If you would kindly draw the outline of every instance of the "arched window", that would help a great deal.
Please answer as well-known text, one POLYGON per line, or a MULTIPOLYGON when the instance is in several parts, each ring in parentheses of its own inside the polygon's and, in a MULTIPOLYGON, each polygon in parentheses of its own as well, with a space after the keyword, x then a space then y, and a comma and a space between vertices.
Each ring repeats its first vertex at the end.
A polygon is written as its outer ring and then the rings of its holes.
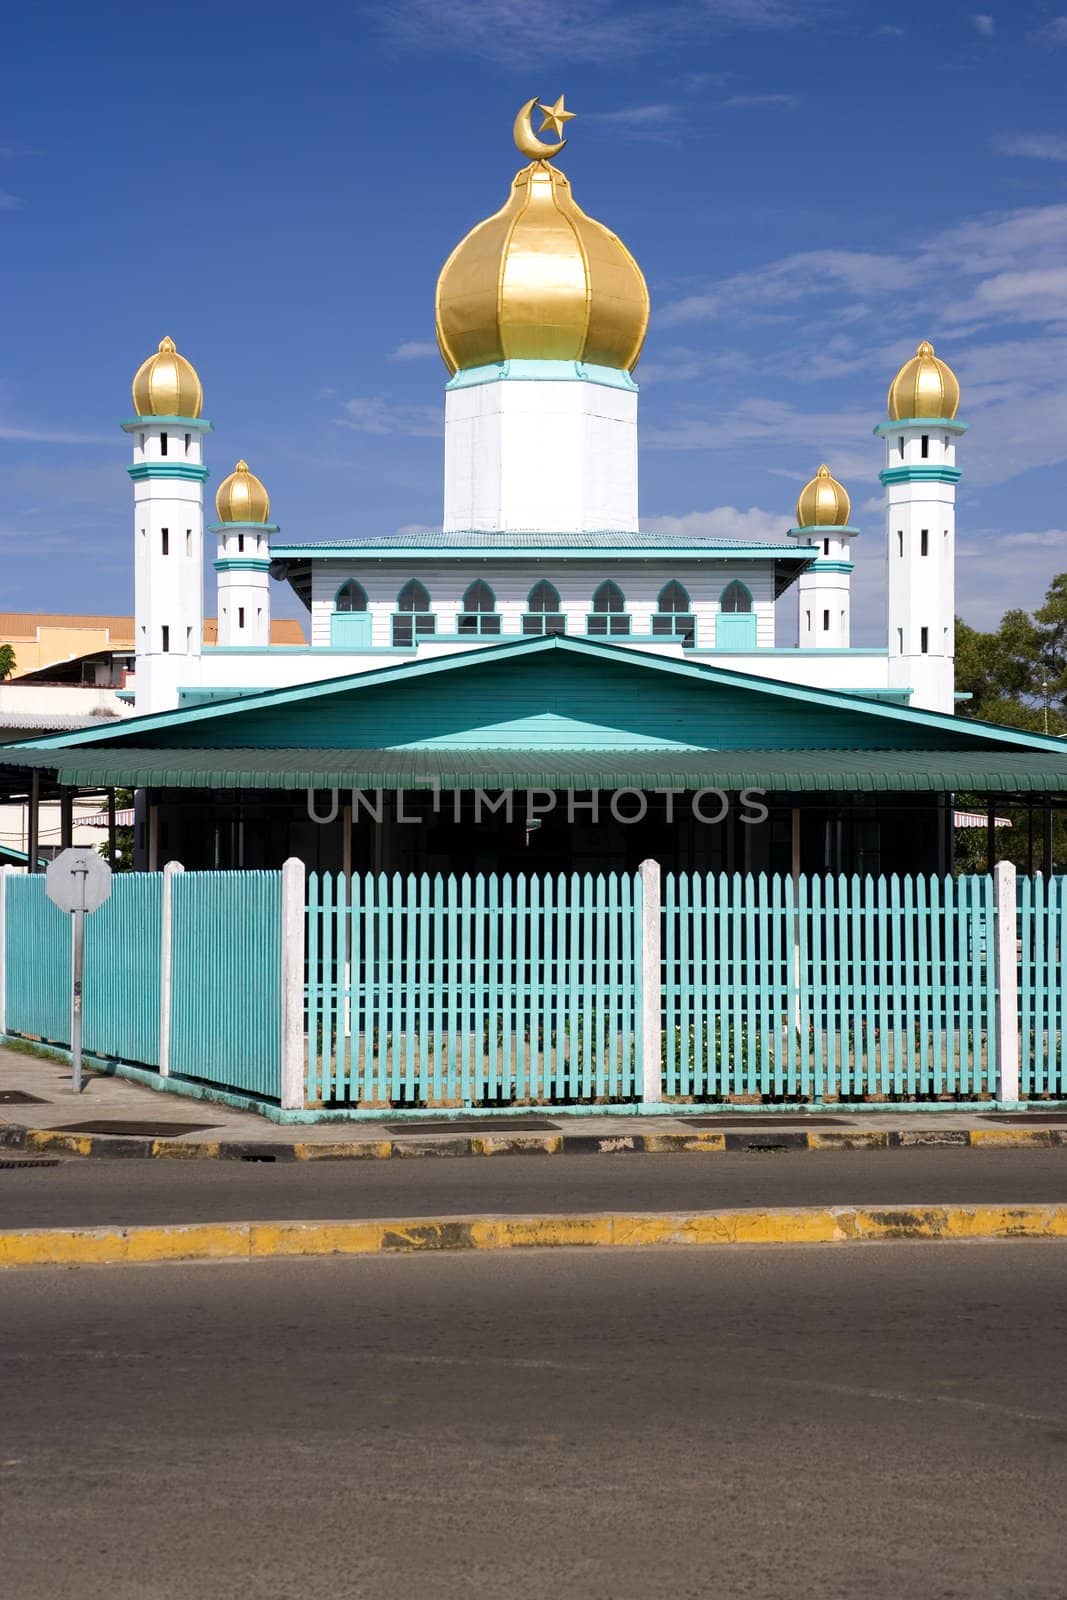
POLYGON ((477 580, 470 584, 463 596, 462 608, 458 620, 458 632, 462 634, 495 635, 501 633, 501 617, 496 611, 495 597, 491 588, 483 580, 477 580))
POLYGON ((740 613, 750 613, 752 609, 752 595, 746 586, 738 580, 733 580, 723 591, 720 598, 720 612, 733 614, 740 613))
POLYGON ((344 613, 365 612, 368 606, 368 602, 366 593, 362 586, 354 580, 347 580, 338 590, 335 596, 334 607, 335 611, 344 613))
POLYGON ((432 635, 436 629, 436 617, 430 609, 430 597, 425 585, 413 578, 400 591, 397 601, 397 608, 392 620, 392 633, 393 645, 397 647, 410 647, 418 636, 432 635))
POLYGON ((670 637, 681 642, 684 647, 692 648, 695 642, 696 620, 691 610, 690 596, 687 591, 679 582, 672 580, 665 585, 658 596, 657 611, 652 620, 653 637, 670 637))
POLYGON ((629 635, 631 620, 625 609, 625 599, 622 591, 616 583, 607 579, 594 591, 592 612, 587 619, 587 634, 592 635, 629 635))
POLYGON ((560 609, 560 596, 555 587, 545 580, 540 580, 531 590, 528 597, 528 610, 522 621, 523 634, 530 635, 564 634, 566 630, 566 619, 560 609))

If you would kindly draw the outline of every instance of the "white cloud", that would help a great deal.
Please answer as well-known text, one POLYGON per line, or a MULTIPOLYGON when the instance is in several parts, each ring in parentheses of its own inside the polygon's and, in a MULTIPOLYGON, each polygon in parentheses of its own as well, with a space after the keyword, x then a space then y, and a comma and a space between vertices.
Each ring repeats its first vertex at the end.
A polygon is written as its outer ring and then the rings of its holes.
POLYGON ((788 93, 765 93, 761 94, 738 94, 730 96, 719 103, 721 109, 792 109, 798 106, 800 102, 798 96, 788 93))
POLYGON ((677 105, 667 103, 640 105, 613 111, 587 113, 583 115, 583 123, 594 123, 611 130, 619 136, 632 141, 675 143, 678 139, 678 125, 682 109, 677 105))
POLYGON ((120 445, 122 440, 111 434, 105 435, 88 434, 31 427, 22 427, 0 421, 0 441, 32 442, 81 445, 120 445))
POLYGON ((436 342, 412 340, 403 342, 390 352, 388 360, 402 362, 440 356, 436 342))
POLYGON ((996 136, 991 142, 994 151, 1003 156, 1059 162, 1067 162, 1067 137, 1051 134, 1026 134, 1018 133, 996 136))
POLYGON ((342 403, 343 416, 337 419, 338 425, 358 432, 376 436, 397 435, 411 437, 432 437, 443 433, 443 424, 439 408, 423 405, 397 404, 382 396, 352 398, 342 403))
POLYGON ((645 0, 572 0, 563 8, 554 0, 364 0, 363 13, 375 20, 389 42, 400 48, 469 53, 510 67, 527 69, 539 56, 537 41, 544 41, 539 55, 553 62, 608 62, 640 56, 691 39, 702 40, 710 27, 766 31, 785 30, 811 23, 817 14, 833 8, 840 0, 666 0, 659 4, 645 0))
POLYGON ((694 511, 679 515, 664 515, 641 518, 642 530, 651 533, 666 533, 708 538, 735 539, 740 541, 782 543, 791 520, 790 514, 770 512, 754 506, 744 510, 731 506, 720 506, 704 511, 694 511))
POLYGON ((21 207, 21 202, 19 198, 5 191, 0 191, 0 210, 12 210, 21 207))
POLYGON ((981 35, 988 38, 994 35, 996 28, 994 16, 987 14, 973 14, 972 19, 975 27, 981 35))
POLYGON ((1067 15, 1062 15, 1052 19, 1036 32, 1035 38, 1039 43, 1067 44, 1067 15))

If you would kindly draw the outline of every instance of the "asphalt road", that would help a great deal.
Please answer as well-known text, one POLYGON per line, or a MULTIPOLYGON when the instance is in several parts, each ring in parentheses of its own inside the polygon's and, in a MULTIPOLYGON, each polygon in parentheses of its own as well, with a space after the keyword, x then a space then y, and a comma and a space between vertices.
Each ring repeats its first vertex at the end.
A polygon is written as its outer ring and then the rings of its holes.
POLYGON ((1067 1201, 1067 1147, 1048 1150, 927 1149, 821 1153, 457 1158, 271 1165, 212 1161, 131 1160, 111 1162, 76 1159, 48 1168, 0 1169, 0 1227, 122 1224, 214 1220, 330 1219, 479 1213, 705 1209, 727 1206, 1067 1201))
POLYGON ((0 1572, 5 1593, 22 1600, 233 1600, 330 1600, 334 1597, 557 1600, 833 1600, 1062 1600, 1067 1463, 1067 1245, 1049 1242, 462 1256, 19 1272, 5 1275, 0 1353, 0 1572))

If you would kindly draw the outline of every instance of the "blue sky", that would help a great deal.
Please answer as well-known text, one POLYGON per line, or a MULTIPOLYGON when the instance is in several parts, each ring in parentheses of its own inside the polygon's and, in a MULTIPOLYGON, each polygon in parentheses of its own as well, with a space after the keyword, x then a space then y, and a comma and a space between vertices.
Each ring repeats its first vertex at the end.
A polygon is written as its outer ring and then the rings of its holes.
POLYGON ((285 538, 347 537, 440 520, 444 369, 433 347, 432 287, 455 240, 501 204, 520 161, 509 132, 520 102, 564 93, 577 115, 560 162, 582 207, 617 230, 641 262, 653 297, 652 329, 641 366, 642 522, 761 539, 781 536, 800 486, 824 458, 852 491, 857 539, 856 642, 882 642, 880 447, 872 438, 894 370, 928 336, 959 373, 969 433, 961 451, 959 610, 977 625, 991 624, 1008 604, 1038 604, 1051 574, 1067 568, 1067 0, 876 4, 855 0, 320 0, 303 8, 268 0, 142 6, 59 3, 10 9, 0 77, 0 609, 132 610, 132 543, 125 418, 133 370, 168 332, 204 379, 213 487, 241 454, 267 482, 285 538))

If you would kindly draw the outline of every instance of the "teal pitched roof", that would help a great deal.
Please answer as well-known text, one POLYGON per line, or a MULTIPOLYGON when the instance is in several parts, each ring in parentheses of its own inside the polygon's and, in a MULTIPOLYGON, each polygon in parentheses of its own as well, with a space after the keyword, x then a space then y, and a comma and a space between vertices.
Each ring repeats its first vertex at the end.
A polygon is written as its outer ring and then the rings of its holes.
POLYGON ((682 780, 682 786, 881 790, 987 790, 999 792, 1067 791, 1067 746, 1055 738, 668 657, 600 641, 558 637, 504 642, 494 646, 127 720, 116 725, 2 748, 0 773, 45 768, 67 783, 276 788, 335 783, 425 788, 434 778, 460 786, 597 785, 682 780))

